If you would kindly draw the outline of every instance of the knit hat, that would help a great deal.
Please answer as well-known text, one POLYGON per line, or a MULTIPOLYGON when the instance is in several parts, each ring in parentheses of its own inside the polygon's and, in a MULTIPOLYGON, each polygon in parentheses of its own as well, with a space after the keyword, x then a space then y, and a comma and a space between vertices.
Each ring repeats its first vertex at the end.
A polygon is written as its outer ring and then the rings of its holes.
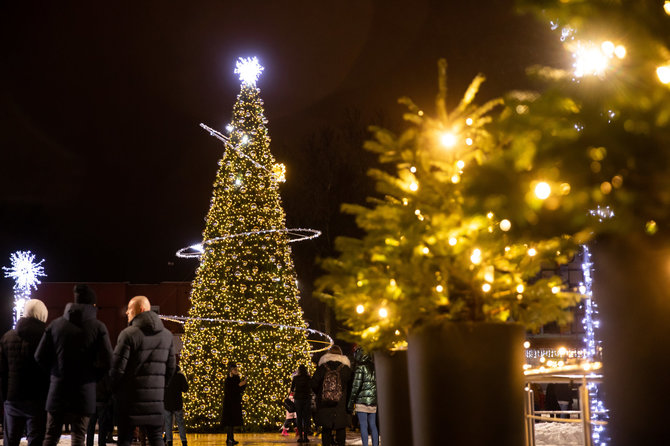
POLYGON ((96 304, 97 300, 95 292, 89 287, 85 284, 78 284, 74 286, 74 297, 75 303, 86 304, 96 304))
POLYGON ((48 315, 48 311, 45 305, 41 300, 35 299, 31 299, 26 302, 23 309, 23 317, 30 318, 35 318, 43 322, 46 322, 48 315))

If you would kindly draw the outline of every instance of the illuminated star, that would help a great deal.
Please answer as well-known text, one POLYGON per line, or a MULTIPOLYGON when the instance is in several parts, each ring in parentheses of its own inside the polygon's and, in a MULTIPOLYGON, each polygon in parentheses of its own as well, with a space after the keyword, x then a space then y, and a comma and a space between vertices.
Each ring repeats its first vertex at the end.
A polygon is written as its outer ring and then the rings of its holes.
POLYGON ((258 79, 261 73, 264 69, 260 64, 255 56, 250 58, 239 58, 236 64, 235 74, 239 74, 240 79, 243 85, 251 86, 255 86, 258 79))

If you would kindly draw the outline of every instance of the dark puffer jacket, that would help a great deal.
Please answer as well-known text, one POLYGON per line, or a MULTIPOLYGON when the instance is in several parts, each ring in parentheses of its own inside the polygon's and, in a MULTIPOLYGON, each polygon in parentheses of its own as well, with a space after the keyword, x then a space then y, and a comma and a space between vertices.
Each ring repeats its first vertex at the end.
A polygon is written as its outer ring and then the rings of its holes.
POLYGON ((177 367, 177 370, 169 381, 169 383, 165 390, 164 407, 166 411, 174 412, 183 409, 183 400, 182 393, 188 391, 189 387, 185 376, 177 367))
POLYGON ((35 401, 43 404, 46 400, 49 387, 49 373, 40 367, 34 359, 34 355, 46 327, 45 323, 33 317, 19 319, 15 329, 8 331, 0 340, 0 387, 2 401, 35 401))
POLYGON ((369 406, 377 406, 377 397, 376 378, 374 364, 371 357, 361 349, 356 350, 354 359, 356 364, 353 376, 352 389, 348 404, 348 410, 353 411, 355 404, 361 404, 369 406))
POLYGON ((106 326, 97 319, 97 309, 91 304, 68 303, 62 316, 56 319, 48 326, 35 354, 35 359, 46 370, 50 371, 50 386, 47 400, 46 409, 51 412, 61 412, 81 414, 90 414, 95 412, 96 394, 96 382, 109 371, 112 350, 106 326))
POLYGON ((175 371, 175 359, 171 333, 165 329, 158 315, 152 311, 145 311, 134 317, 129 326, 120 333, 114 353, 111 375, 120 414, 129 417, 132 425, 150 425, 155 426, 163 424, 164 396, 166 386, 175 371))
POLYGON ((320 358, 319 365, 312 378, 311 383, 312 389, 316 396, 317 411, 315 419, 316 423, 321 426, 332 429, 341 429, 346 427, 349 422, 346 405, 348 396, 347 393, 351 377, 350 361, 346 356, 332 353, 327 353, 320 358), (342 386, 342 397, 335 406, 322 403, 322 398, 323 382, 328 369, 333 370, 337 369, 340 365, 340 382, 342 386))

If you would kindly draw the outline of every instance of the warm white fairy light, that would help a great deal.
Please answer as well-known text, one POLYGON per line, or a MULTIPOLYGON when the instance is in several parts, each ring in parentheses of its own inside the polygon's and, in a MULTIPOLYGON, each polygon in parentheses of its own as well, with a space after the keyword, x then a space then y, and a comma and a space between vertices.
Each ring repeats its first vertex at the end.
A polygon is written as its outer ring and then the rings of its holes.
POLYGON ((413 182, 409 184, 409 189, 414 192, 418 190, 419 187, 418 184, 419 183, 413 182))
POLYGON ((551 192, 551 188, 549 184, 545 182, 540 182, 535 185, 534 192, 534 193, 538 199, 544 200, 548 198, 550 196, 551 192))
POLYGON ((382 318, 386 318, 388 315, 388 310, 385 308, 380 308, 378 311, 379 316, 382 318))
POLYGON ((470 259, 473 264, 477 264, 481 263, 482 259, 481 254, 481 250, 479 249, 474 249, 470 258, 470 259))
POLYGON ((240 58, 238 59, 234 73, 239 75, 240 80, 243 85, 251 86, 255 86, 258 79, 261 73, 264 69, 260 64, 256 57, 252 57, 248 58, 240 58))
POLYGON ((661 83, 666 84, 670 84, 670 65, 665 65, 667 66, 661 66, 657 68, 656 72, 659 79, 661 83))
POLYGON ((666 0, 664 4, 664 10, 667 15, 670 15, 670 0, 666 0))
POLYGON ((507 219, 503 219, 500 223, 499 225, 501 230, 505 232, 509 231, 511 228, 511 222, 507 219))
POLYGON ((441 134, 440 139, 441 144, 446 148, 452 148, 456 145, 457 141, 456 137, 453 133, 449 132, 445 132, 441 134))
POLYGON ((365 311, 365 307, 361 304, 359 304, 356 308, 356 312, 359 314, 361 314, 365 311))
POLYGON ((601 47, 591 42, 585 43, 578 42, 574 51, 573 54, 575 61, 573 65, 574 69, 574 75, 578 78, 589 75, 596 76, 603 76, 609 64, 609 57, 603 52, 601 47))
POLYGON ((14 279, 14 306, 13 325, 14 327, 22 314, 24 305, 30 298, 32 288, 37 290, 37 285, 42 282, 38 278, 46 276, 43 265, 44 258, 35 264, 35 255, 28 251, 16 251, 10 255, 11 267, 2 267, 5 272, 5 277, 14 279))

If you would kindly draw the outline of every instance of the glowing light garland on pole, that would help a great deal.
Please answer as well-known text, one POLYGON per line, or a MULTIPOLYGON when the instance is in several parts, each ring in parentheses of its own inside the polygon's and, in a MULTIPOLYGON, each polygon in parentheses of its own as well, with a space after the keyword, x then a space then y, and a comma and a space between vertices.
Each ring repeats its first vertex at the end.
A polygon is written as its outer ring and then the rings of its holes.
POLYGON ((11 267, 1 267, 5 272, 5 277, 11 278, 15 280, 14 288, 14 298, 13 327, 15 327, 18 320, 21 317, 25 303, 30 299, 31 289, 37 289, 37 285, 42 282, 37 277, 46 277, 42 264, 45 260, 43 259, 35 264, 35 255, 28 251, 16 251, 10 255, 11 267))
MULTIPOLYGON (((585 358, 591 363, 601 361, 601 344, 596 335, 596 330, 600 327, 600 322, 597 318, 598 312, 596 303, 593 298, 592 285, 592 278, 593 264, 591 261, 591 254, 587 245, 583 245, 583 258, 582 267, 584 282, 580 290, 586 297, 584 301, 585 316, 582 321, 585 332, 585 358)), ((591 419, 595 421, 606 421, 608 418, 606 409, 598 394, 598 384, 590 382, 587 385, 589 394, 591 419)), ((595 445, 605 445, 605 426, 598 424, 594 424, 592 428, 592 438, 595 445)), ((614 216, 608 207, 608 217, 614 216)))

